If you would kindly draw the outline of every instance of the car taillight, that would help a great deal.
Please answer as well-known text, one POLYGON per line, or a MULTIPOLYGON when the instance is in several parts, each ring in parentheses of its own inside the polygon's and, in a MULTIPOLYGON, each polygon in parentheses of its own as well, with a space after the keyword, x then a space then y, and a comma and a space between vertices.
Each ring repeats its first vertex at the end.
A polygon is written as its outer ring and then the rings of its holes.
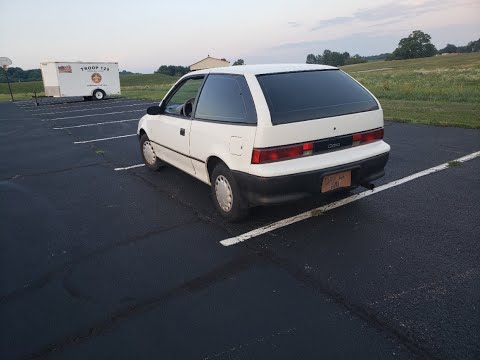
POLYGON ((353 134, 352 141, 352 146, 356 146, 362 144, 374 141, 383 139, 384 133, 384 129, 383 128, 370 131, 361 133, 353 134))
POLYGON ((314 146, 313 142, 308 142, 310 143, 306 143, 295 145, 264 149, 254 149, 252 153, 252 157, 251 164, 258 164, 277 161, 290 159, 305 156, 312 155, 314 146))

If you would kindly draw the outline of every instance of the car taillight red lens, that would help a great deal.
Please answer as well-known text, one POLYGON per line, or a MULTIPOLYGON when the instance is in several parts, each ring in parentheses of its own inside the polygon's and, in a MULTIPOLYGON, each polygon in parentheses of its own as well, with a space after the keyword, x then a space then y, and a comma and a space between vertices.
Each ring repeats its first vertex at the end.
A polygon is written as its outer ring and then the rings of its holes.
POLYGON ((252 157, 251 164, 258 164, 283 160, 305 156, 313 154, 314 143, 305 143, 303 144, 265 149, 254 149, 252 153, 252 157))
POLYGON ((378 129, 371 131, 355 134, 353 134, 353 139, 352 137, 353 145, 354 146, 374 141, 383 139, 384 131, 383 127, 382 129, 378 129))

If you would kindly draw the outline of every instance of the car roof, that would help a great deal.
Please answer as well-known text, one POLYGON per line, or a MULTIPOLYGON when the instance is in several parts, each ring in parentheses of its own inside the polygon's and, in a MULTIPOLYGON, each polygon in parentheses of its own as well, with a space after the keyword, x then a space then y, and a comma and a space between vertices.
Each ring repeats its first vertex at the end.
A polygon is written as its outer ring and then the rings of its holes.
POLYGON ((188 74, 207 74, 205 73, 214 74, 251 74, 255 75, 276 73, 293 72, 303 71, 326 70, 339 69, 332 66, 325 65, 307 64, 262 64, 260 65, 245 65, 224 67, 205 69, 192 72, 188 74))

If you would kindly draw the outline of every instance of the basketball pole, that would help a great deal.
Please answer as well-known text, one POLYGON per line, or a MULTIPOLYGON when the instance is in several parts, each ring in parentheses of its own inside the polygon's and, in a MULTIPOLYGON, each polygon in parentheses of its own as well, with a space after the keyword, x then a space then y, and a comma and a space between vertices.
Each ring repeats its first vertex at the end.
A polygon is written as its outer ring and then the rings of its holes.
POLYGON ((4 70, 8 85, 11 97, 12 103, 14 100, 13 95, 11 87, 8 76, 7 69, 4 67, 1 68, 4 70))

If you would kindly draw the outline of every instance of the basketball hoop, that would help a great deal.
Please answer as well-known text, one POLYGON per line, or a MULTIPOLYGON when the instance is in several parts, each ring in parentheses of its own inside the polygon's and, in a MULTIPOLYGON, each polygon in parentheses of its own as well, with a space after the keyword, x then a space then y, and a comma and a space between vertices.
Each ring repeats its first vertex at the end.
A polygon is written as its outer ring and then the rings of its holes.
POLYGON ((8 66, 12 65, 12 60, 6 57, 0 57, 0 64, 5 71, 8 69, 8 66))
POLYGON ((6 57, 0 57, 0 65, 3 69, 6 77, 12 101, 14 101, 13 94, 10 86, 10 82, 8 77, 8 73, 7 72, 8 66, 12 65, 12 60, 6 57))

